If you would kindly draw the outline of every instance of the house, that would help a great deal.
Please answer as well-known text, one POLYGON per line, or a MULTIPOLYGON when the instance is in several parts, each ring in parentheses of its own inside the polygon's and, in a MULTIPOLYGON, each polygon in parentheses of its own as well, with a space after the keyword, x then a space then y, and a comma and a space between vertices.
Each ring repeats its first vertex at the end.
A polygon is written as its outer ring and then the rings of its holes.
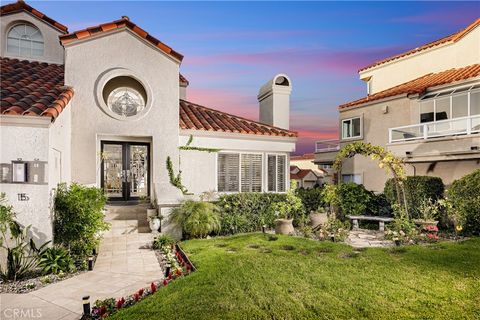
MULTIPOLYGON (((362 141, 385 147, 399 157, 405 160, 407 175, 427 175, 441 177, 446 185, 480 166, 480 18, 462 30, 438 40, 397 55, 382 60, 359 70, 360 79, 366 82, 367 95, 360 99, 339 105, 339 141, 319 141, 316 146, 315 163, 319 165, 331 165, 339 148, 354 141, 362 141)), ((378 192, 382 191, 387 178, 376 162, 358 155, 344 161, 340 179, 364 184, 366 188, 378 192)))
POLYGON ((314 170, 310 169, 301 169, 297 166, 291 165, 290 168, 290 180, 295 180, 297 183, 297 188, 302 188, 309 189, 319 185, 320 181, 320 177, 316 174, 314 170))
POLYGON ((319 180, 318 181, 319 184, 322 185, 325 183, 333 183, 333 171, 331 165, 318 165, 314 163, 315 155, 314 153, 307 153, 302 155, 295 155, 290 157, 290 166, 295 166, 302 169, 308 169, 312 170, 319 180))
POLYGON ((285 192, 289 183, 288 165, 290 152, 294 151, 297 133, 289 130, 289 105, 292 83, 287 75, 278 74, 260 88, 258 96, 260 122, 229 114, 187 100, 189 81, 179 73, 183 56, 126 17, 72 32, 68 28, 22 1, 1 6, 1 39, 0 44, 1 66, 1 189, 15 209, 20 223, 31 224, 35 239, 42 242, 51 239, 51 209, 52 195, 58 183, 71 181, 104 188, 110 203, 132 204, 146 197, 156 200, 164 216, 186 196, 170 182, 170 176, 181 173, 182 183, 191 198, 207 191, 230 192, 285 192))

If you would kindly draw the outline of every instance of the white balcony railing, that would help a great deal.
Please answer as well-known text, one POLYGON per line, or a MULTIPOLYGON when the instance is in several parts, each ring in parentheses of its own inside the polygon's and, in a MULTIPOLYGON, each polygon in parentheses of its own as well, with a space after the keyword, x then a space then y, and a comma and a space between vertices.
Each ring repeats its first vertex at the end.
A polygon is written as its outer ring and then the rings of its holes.
POLYGON ((474 115, 476 116, 471 116, 438 121, 405 126, 393 128, 389 128, 389 142, 391 143, 433 138, 460 135, 466 135, 474 133, 480 133, 480 115, 474 115))
POLYGON ((337 151, 340 149, 339 140, 332 139, 330 140, 321 140, 316 142, 315 145, 315 152, 326 152, 337 151))

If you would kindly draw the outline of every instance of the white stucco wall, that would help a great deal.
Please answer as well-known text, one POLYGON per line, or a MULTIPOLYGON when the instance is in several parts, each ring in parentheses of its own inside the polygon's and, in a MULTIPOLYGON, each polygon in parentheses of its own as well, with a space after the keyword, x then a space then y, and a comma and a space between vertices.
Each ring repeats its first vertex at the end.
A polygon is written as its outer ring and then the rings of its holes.
MULTIPOLYGON (((1 116, 0 137, 1 142, 0 163, 9 163, 20 158, 25 161, 32 161, 36 159, 40 161, 49 161, 49 155, 48 149, 49 143, 49 130, 50 118, 15 116, 1 116)), ((32 225, 31 232, 32 238, 39 244, 52 239, 52 221, 50 211, 49 184, 0 183, 0 192, 5 193, 10 204, 13 205, 14 209, 17 214, 16 218, 19 223, 25 226, 32 225), (24 193, 29 197, 29 201, 19 201, 18 197, 18 193, 24 193)))
POLYGON ((25 12, 20 12, 7 15, 1 17, 0 22, 1 31, 0 54, 3 57, 17 58, 21 60, 30 60, 41 61, 50 63, 63 64, 64 60, 64 52, 62 47, 59 42, 59 35, 64 33, 29 13, 25 12), (44 55, 40 57, 36 56, 32 58, 14 55, 6 51, 6 44, 7 34, 11 27, 12 27, 18 23, 24 23, 26 22, 33 25, 39 29, 42 34, 44 42, 44 55))
POLYGON ((453 68, 459 68, 478 63, 480 63, 480 27, 478 26, 456 42, 442 45, 429 49, 379 65, 363 71, 359 72, 360 79, 365 79, 371 77, 371 94, 381 91, 430 73, 444 71, 453 68))
POLYGON ((175 167, 178 167, 179 101, 179 87, 178 83, 179 63, 136 36, 130 30, 123 30, 85 41, 79 41, 66 46, 66 65, 65 83, 75 88, 75 94, 71 102, 72 134, 72 179, 80 183, 100 185, 99 172, 99 142, 102 136, 116 136, 147 139, 151 141, 151 160, 154 165, 151 169, 152 176, 159 202, 168 202, 177 198, 178 191, 170 185, 165 165, 167 156, 171 157, 175 167), (115 119, 106 114, 96 101, 97 82, 105 73, 120 68, 124 68, 137 75, 139 80, 150 88, 151 94, 146 105, 151 104, 151 108, 145 116, 134 121, 115 119))

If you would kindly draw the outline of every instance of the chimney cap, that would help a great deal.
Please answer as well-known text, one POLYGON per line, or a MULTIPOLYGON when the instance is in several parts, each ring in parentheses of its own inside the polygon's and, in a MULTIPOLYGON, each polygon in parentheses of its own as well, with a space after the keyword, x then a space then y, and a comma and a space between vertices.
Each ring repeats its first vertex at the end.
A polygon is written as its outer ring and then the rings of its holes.
POLYGON ((276 75, 273 78, 263 85, 260 89, 257 97, 259 100, 262 99, 270 93, 275 89, 278 90, 285 91, 285 93, 291 93, 292 88, 292 84, 290 78, 285 74, 281 73, 276 75))

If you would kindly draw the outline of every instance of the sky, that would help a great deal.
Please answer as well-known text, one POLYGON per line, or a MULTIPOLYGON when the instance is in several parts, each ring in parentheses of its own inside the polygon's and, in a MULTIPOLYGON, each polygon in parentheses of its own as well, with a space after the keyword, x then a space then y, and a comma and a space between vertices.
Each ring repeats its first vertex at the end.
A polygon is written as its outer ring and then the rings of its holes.
POLYGON ((187 100, 216 109, 257 120, 259 111, 257 99, 258 88, 278 73, 286 73, 292 80, 291 110, 290 119, 291 129, 299 132, 296 155, 314 151, 314 141, 338 137, 338 105, 362 97, 366 94, 366 86, 358 77, 358 69, 378 60, 394 55, 448 35, 464 28, 480 16, 480 2, 275 2, 209 2, 109 1, 95 2, 57 1, 53 2, 27 1, 30 5, 68 27, 72 31, 115 20, 125 15, 142 28, 185 56, 180 71, 190 82, 187 92, 187 100))

